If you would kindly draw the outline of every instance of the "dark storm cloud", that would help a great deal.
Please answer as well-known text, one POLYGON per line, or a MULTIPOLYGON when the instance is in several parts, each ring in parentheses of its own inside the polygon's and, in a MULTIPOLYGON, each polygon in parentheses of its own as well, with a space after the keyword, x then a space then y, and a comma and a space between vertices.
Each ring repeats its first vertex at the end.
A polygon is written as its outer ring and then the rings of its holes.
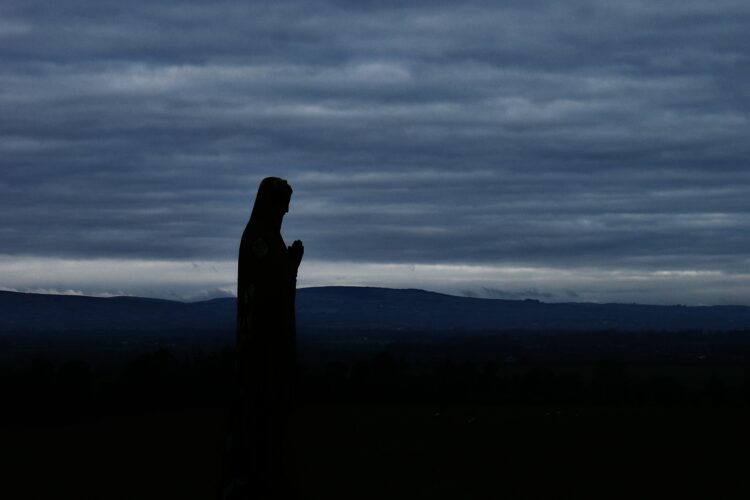
POLYGON ((750 8, 745 1, 615 2, 361 2, 38 2, 25 0, 0 6, 0 246, 6 255, 204 260, 233 258, 259 180, 266 175, 286 176, 296 190, 285 232, 304 239, 311 259, 372 262, 461 263, 649 269, 712 269, 735 274, 747 269, 750 244, 747 197, 749 185, 750 35, 750 8))

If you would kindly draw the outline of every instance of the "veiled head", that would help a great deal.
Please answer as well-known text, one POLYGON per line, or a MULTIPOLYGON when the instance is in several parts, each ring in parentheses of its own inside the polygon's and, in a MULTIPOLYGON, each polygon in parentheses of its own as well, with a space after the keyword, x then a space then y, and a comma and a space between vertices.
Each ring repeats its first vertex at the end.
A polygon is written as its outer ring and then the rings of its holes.
POLYGON ((260 183, 251 215, 250 224, 259 228, 272 229, 280 229, 281 222, 285 213, 287 213, 289 208, 289 204, 293 190, 286 180, 276 177, 266 177, 260 183))

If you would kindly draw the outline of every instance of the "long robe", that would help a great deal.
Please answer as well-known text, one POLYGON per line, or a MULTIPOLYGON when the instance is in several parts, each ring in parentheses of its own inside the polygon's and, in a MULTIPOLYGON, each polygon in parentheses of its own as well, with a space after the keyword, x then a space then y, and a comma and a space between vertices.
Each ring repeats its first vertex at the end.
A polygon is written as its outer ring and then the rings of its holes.
POLYGON ((238 478, 243 486, 238 498, 260 497, 277 498, 283 490, 288 497, 286 470, 288 462, 283 453, 287 419, 293 400, 296 353, 295 306, 296 276, 302 252, 301 243, 295 243, 295 248, 287 248, 280 232, 283 215, 288 209, 291 190, 285 180, 267 177, 260 185, 251 217, 243 233, 240 245, 238 265, 237 342, 238 401, 234 413, 233 436, 236 441, 231 475, 238 478))
POLYGON ((275 411, 284 409, 290 402, 292 388, 296 343, 295 310, 296 268, 291 261, 289 252, 280 234, 264 231, 260 228, 255 228, 249 223, 245 230, 241 241, 238 274, 237 346, 241 389, 254 407, 263 411, 275 411))

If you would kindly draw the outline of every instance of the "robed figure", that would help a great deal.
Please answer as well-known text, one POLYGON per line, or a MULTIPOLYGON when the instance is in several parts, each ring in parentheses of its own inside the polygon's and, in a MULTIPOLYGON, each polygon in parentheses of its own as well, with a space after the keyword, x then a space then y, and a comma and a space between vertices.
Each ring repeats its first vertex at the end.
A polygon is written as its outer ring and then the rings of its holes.
POLYGON ((288 248, 281 235, 281 227, 284 215, 288 212, 292 189, 285 180, 269 176, 260 183, 250 219, 243 233, 239 249, 238 272, 237 327, 236 333, 237 351, 238 399, 236 404, 232 436, 234 440, 234 493, 226 495, 233 498, 276 498, 288 493, 288 461, 283 454, 287 420, 294 396, 294 379, 296 354, 295 301, 297 271, 303 255, 303 245, 298 239, 288 248))

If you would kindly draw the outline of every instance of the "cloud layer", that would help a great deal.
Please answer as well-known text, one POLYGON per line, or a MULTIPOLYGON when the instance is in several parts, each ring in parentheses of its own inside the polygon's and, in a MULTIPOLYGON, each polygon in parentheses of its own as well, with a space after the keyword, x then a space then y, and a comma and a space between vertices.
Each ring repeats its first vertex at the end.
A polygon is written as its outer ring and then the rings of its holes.
MULTIPOLYGON (((750 268, 750 167, 750 56, 750 8, 745 1, 615 2, 394 2, 119 2, 99 1, 39 2, 4 2, 0 14, 0 252, 9 259, 107 259, 111 261, 232 262, 259 180, 266 175, 286 176, 296 191, 284 234, 305 240, 307 258, 319 265, 403 265, 580 270, 580 277, 596 270, 602 284, 618 272, 644 275, 643 297, 669 303, 671 290, 659 285, 659 272, 693 273, 692 286, 700 290, 708 276, 726 276, 732 287, 707 287, 691 301, 713 303, 732 298, 750 268)), ((546 294, 557 282, 519 284, 512 290, 500 282, 467 284, 470 293, 546 294)), ((582 278, 574 293, 582 293, 603 288, 582 278)), ((113 281, 110 292, 124 287, 113 281)))

